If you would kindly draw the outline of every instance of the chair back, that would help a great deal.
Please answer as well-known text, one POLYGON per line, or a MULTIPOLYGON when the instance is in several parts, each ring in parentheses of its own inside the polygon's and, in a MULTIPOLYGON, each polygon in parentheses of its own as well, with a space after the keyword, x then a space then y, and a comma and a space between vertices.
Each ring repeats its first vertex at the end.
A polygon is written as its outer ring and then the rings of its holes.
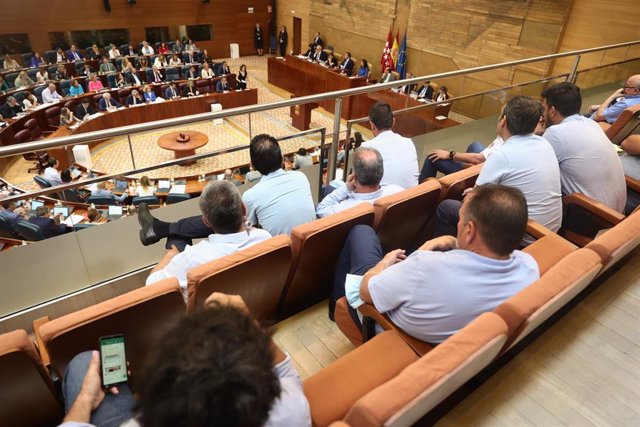
MULTIPOLYGON (((47 70, 48 70, 49 76, 52 80, 53 79, 55 74, 57 71, 57 65, 53 65, 49 66, 47 70)), ((55 61, 54 62, 55 64, 55 61)))
POLYGON ((69 91, 71 86, 71 80, 67 79, 68 80, 61 80, 60 82, 60 86, 62 93, 63 91, 63 96, 65 96, 69 95, 69 91))
POLYGON ((55 64, 57 61, 57 54, 55 50, 48 50, 44 52, 44 59, 46 63, 55 64))
POLYGON ((125 89, 120 89, 117 94, 119 99, 118 100, 121 104, 125 105, 127 97, 129 96, 132 90, 132 88, 123 88, 125 89))
POLYGON ((427 238, 427 226, 434 216, 441 194, 441 184, 433 178, 417 186, 376 200, 373 205, 375 213, 374 226, 385 253, 393 249, 402 248, 410 252, 418 248, 427 238))
POLYGON ((0 425, 9 426, 34 426, 57 425, 64 415, 64 410, 56 398, 52 381, 41 361, 38 352, 24 330, 18 330, 0 335, 0 373, 2 380, 2 387, 0 387, 0 425))
POLYGON ((26 241, 37 241, 44 240, 44 236, 40 227, 34 224, 27 221, 21 220, 16 223, 16 232, 23 237, 26 241))
POLYGON ((96 111, 97 110, 99 103, 103 96, 103 93, 98 93, 100 94, 97 94, 92 97, 93 101, 93 105, 96 107, 96 111))
POLYGON ((78 231, 90 228, 95 226, 97 224, 87 223, 82 223, 80 224, 76 224, 72 227, 77 231, 78 231))
POLYGON ((27 129, 23 129, 15 134, 14 137, 16 145, 17 144, 23 143, 29 141, 31 138, 31 132, 27 129))
POLYGON ((34 175, 34 180, 38 185, 41 189, 48 188, 52 187, 52 184, 46 179, 38 175, 36 175, 35 177, 34 175))
POLYGON ((373 224, 374 213, 371 205, 364 203, 352 208, 293 228, 291 235, 293 252, 291 269, 279 308, 279 319, 283 319, 299 312, 329 297, 336 267, 341 251, 348 234, 353 227, 360 224, 369 225, 373 224))
POLYGON ((110 73, 106 75, 107 79, 108 85, 110 88, 116 88, 117 86, 117 74, 115 73, 110 73))
POLYGON ((12 72, 7 74, 6 73, 5 80, 10 87, 15 87, 15 81, 19 74, 18 72, 12 72))
POLYGON ((145 70, 146 80, 148 83, 152 83, 154 81, 153 72, 152 68, 148 68, 145 70))
POLYGON ((540 274, 542 276, 552 267, 558 263, 559 261, 578 248, 575 245, 554 233, 550 232, 550 234, 536 240, 532 243, 524 248, 523 252, 530 254, 536 261, 538 265, 540 274))
POLYGON ((81 74, 83 69, 84 69, 85 61, 83 60, 77 60, 79 61, 75 61, 74 65, 76 72, 77 76, 81 74))
POLYGON ((468 188, 472 188, 475 184, 483 164, 478 165, 475 165, 445 176, 439 179, 442 189, 442 193, 441 200, 448 199, 461 200, 463 191, 468 188))
POLYGON ((39 103, 41 103, 43 102, 42 97, 42 92, 48 87, 45 85, 43 86, 38 86, 34 88, 33 93, 36 98, 37 98, 39 103))
POLYGON ((17 92, 12 95, 21 106, 23 105, 23 102, 29 92, 27 91, 19 91, 21 92, 17 92))
POLYGON ((32 56, 33 58, 33 53, 29 52, 27 53, 23 53, 22 56, 23 65, 26 67, 30 67, 32 56))
POLYGON ((27 70, 27 74, 31 80, 32 80, 35 82, 37 78, 38 68, 29 68, 31 69, 27 70))
POLYGON ((0 237, 9 238, 16 238, 17 236, 15 232, 12 224, 9 219, 5 216, 3 212, 0 211, 0 237))
POLYGON ((201 94, 209 93, 211 92, 211 88, 210 83, 208 79, 200 79, 195 81, 196 88, 200 93, 201 94))
POLYGON ((59 127, 60 123, 60 115, 61 107, 57 106, 53 106, 45 110, 45 115, 47 119, 47 121, 50 127, 55 128, 59 127))
POLYGON ((617 225, 603 233, 585 246, 594 251, 600 256, 603 264, 603 268, 601 274, 617 263, 622 258, 636 248, 640 243, 640 211, 636 211, 617 225))
POLYGON ((500 317, 492 313, 484 313, 417 361, 407 367, 391 380, 374 389, 356 402, 343 419, 350 425, 366 426, 373 425, 398 426, 409 426, 414 424, 446 398, 485 368, 496 358, 507 339, 507 326, 500 317))
POLYGON ((166 80, 169 81, 179 80, 180 78, 180 73, 178 68, 176 67, 169 67, 165 69, 166 73, 166 80))
POLYGON ((131 200, 133 205, 138 205, 141 203, 145 203, 149 205, 159 205, 160 203, 159 199, 155 196, 137 196, 139 197, 135 197, 131 200))
POLYGON ((528 335, 588 286, 602 268, 600 257, 590 249, 583 248, 574 251, 548 270, 541 278, 502 303, 494 310, 506 323, 509 329, 509 338, 504 350, 508 350, 528 335))
POLYGON ((305 380, 303 384, 305 395, 308 399, 312 423, 313 426, 329 426, 333 422, 344 417, 355 402, 375 388, 391 380, 413 363, 420 359, 395 331, 386 331, 377 335, 371 340, 365 343, 305 380))
POLYGON ((117 204, 116 200, 112 197, 106 196, 89 196, 88 200, 87 198, 87 203, 91 204, 92 203, 96 205, 117 205, 117 204))
POLYGON ((167 197, 166 203, 169 204, 179 203, 180 202, 191 199, 191 195, 184 193, 169 193, 167 197))
POLYGON ((61 375, 73 357, 80 352, 97 349, 99 337, 123 333, 127 349, 127 358, 131 365, 139 368, 144 366, 147 357, 156 339, 168 328, 174 325, 185 312, 184 301, 176 278, 169 278, 149 286, 142 287, 114 298, 58 318, 42 324, 36 332, 41 338, 50 357, 52 369, 61 375))
POLYGON ((619 145, 631 134, 636 133, 640 130, 640 105, 636 105, 626 109, 620 114, 616 120, 605 132, 607 136, 611 141, 613 143, 619 145))
POLYGON ((256 319, 267 324, 275 323, 277 307, 291 266, 291 239, 285 235, 279 235, 238 252, 226 256, 194 268, 188 272, 188 311, 192 311, 202 307, 207 297, 214 292, 230 293, 241 295, 249 308, 249 310, 256 319))

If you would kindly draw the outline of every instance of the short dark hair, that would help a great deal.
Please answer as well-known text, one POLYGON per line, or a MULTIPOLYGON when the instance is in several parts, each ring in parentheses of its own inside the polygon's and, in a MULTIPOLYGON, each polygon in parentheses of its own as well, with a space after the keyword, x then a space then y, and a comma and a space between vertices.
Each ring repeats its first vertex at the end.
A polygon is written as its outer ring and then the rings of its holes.
POLYGON ((553 107, 564 117, 579 114, 582 104, 580 89, 577 85, 569 82, 562 82, 546 88, 542 93, 541 96, 545 99, 548 106, 553 107))
POLYGON ((261 426, 267 421, 270 409, 281 392, 279 380, 273 369, 273 356, 270 337, 255 321, 235 308, 216 304, 210 308, 186 315, 157 341, 142 378, 138 407, 143 425, 162 427, 177 426, 201 427, 223 425, 261 426))
POLYGON ((379 151, 373 148, 367 147, 359 147, 354 151, 353 171, 358 182, 362 185, 370 186, 379 185, 382 179, 384 172, 383 159, 379 151), (369 155, 373 153, 373 157, 369 155))
POLYGON ((64 183, 68 183, 72 181, 72 177, 70 169, 66 169, 61 172, 61 181, 64 183))
POLYGON ((370 120, 378 129, 382 130, 391 129, 393 125, 393 114, 391 106, 388 103, 378 102, 371 107, 368 115, 370 120))
POLYGON ((47 206, 43 205, 36 208, 35 213, 36 216, 39 217, 44 217, 49 215, 50 210, 47 206))
POLYGON ((57 159, 54 157, 49 157, 47 162, 49 167, 53 167, 57 163, 57 159))
POLYGON ((282 168, 282 153, 279 144, 275 138, 266 134, 259 134, 252 139, 250 143, 250 158, 254 168, 264 175, 265 175, 282 168))
POLYGON ((307 155, 307 151, 306 148, 302 147, 300 147, 297 152, 297 154, 301 156, 305 156, 307 155))
POLYGON ((524 236, 528 219, 527 202, 522 192, 516 188, 492 184, 475 187, 466 204, 467 220, 473 220, 477 227, 478 231, 487 247, 497 254, 504 256, 509 254, 518 248, 524 236))
POLYGON ((203 190, 199 202, 199 206, 203 214, 210 224, 215 233, 220 234, 229 234, 239 232, 243 219, 243 206, 240 194, 235 185, 228 181, 210 181, 203 190))
POLYGON ((540 119, 543 114, 544 110, 540 102, 528 96, 518 95, 508 101, 503 110, 502 116, 506 117, 507 123, 507 128, 512 135, 524 135, 533 133, 540 119))

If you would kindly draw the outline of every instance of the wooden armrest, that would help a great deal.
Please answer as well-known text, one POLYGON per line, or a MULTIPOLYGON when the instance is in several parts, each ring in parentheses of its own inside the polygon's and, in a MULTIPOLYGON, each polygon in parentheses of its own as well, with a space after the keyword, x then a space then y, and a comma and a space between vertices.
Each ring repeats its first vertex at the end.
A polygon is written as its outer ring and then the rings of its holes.
POLYGON ((50 365, 50 357, 47 351, 42 339, 39 333, 39 328, 50 320, 48 316, 44 316, 33 321, 33 327, 35 335, 37 348, 38 348, 43 365, 48 368, 50 365))
POLYGON ((533 237, 535 240, 540 239, 548 235, 555 234, 550 230, 538 223, 533 220, 529 219, 527 222, 526 233, 533 237))
POLYGON ((628 189, 637 193, 640 193, 640 180, 638 180, 627 175, 625 175, 625 177, 626 185, 628 189))
POLYGON ((580 193, 573 193, 563 197, 563 204, 565 205, 574 204, 584 209, 610 225, 614 226, 621 222, 625 217, 624 215, 585 195, 580 193))
MULTIPOLYGON (((372 304, 365 303, 358 308, 364 318, 368 318, 374 321, 378 324, 385 330, 391 330, 396 331, 409 346, 420 356, 424 355, 432 349, 433 345, 419 340, 409 335, 392 322, 387 315, 379 312, 377 310, 372 304)), ((364 336, 365 341, 371 338, 365 331, 364 336)))

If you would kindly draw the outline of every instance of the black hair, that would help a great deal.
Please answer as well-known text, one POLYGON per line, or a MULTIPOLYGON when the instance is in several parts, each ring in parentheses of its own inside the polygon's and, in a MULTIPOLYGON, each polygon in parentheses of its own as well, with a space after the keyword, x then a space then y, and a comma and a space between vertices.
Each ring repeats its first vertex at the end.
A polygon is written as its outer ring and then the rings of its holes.
POLYGON ((307 155, 307 151, 304 147, 300 147, 297 152, 297 154, 301 156, 305 156, 307 155))
POLYGON ((574 84, 569 82, 562 82, 546 88, 540 96, 545 99, 546 103, 549 107, 554 107, 564 118, 575 114, 579 114, 582 104, 580 88, 574 84))
POLYGON ((252 139, 250 143, 250 159, 255 169, 259 171, 262 175, 266 175, 279 169, 282 167, 282 155, 280 147, 276 139, 270 135, 264 134, 259 134, 252 139))
POLYGON ((382 130, 387 130, 392 128, 393 124, 393 114, 391 106, 388 103, 378 102, 370 108, 368 116, 370 121, 375 125, 377 129, 382 130))
POLYGON ((503 110, 502 116, 506 117, 506 124, 507 128, 512 135, 524 135, 533 133, 538 124, 540 118, 543 114, 544 110, 540 102, 530 97, 521 95, 517 95, 507 102, 503 110))

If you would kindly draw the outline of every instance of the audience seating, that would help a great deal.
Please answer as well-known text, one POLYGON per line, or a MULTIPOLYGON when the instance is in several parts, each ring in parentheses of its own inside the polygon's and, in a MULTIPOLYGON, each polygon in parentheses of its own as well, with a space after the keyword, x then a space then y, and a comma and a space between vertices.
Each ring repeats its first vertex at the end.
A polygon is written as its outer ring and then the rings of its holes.
POLYGON ((630 135, 639 131, 640 131, 640 105, 636 105, 626 109, 619 115, 617 119, 605 132, 607 136, 614 144, 619 145, 630 135))
POLYGON ((16 230, 18 234, 22 236, 25 240, 30 241, 37 241, 44 240, 44 236, 39 226, 27 221, 21 220, 16 223, 16 230))
POLYGON ((28 119, 25 123, 25 127, 30 131, 31 135, 31 140, 38 140, 43 139, 44 135, 49 135, 53 132, 49 131, 42 131, 36 119, 32 118, 33 119, 28 119))
POLYGON ((19 74, 18 72, 13 72, 6 74, 5 81, 11 88, 15 87, 15 81, 19 74))
POLYGON ((573 193, 562 197, 565 214, 563 218, 562 227, 559 233, 566 239, 577 245, 583 247, 593 239, 589 236, 584 236, 572 230, 572 225, 570 216, 566 215, 566 212, 571 212, 573 209, 578 210, 586 211, 590 216, 599 230, 609 228, 621 222, 626 216, 595 200, 588 196, 578 193, 573 193))
POLYGON ((50 128, 55 129, 59 127, 60 121, 60 114, 61 108, 58 106, 53 106, 45 110, 45 115, 50 128))
POLYGON ((107 74, 107 78, 108 86, 111 88, 116 88, 117 86, 117 74, 112 72, 112 73, 107 74))
POLYGON ((18 237, 14 229, 12 224, 2 211, 0 211, 0 237, 5 238, 9 238, 13 239, 18 237))
POLYGON ((92 203, 96 205, 117 205, 118 203, 115 199, 111 197, 101 196, 89 196, 87 203, 91 204, 92 203))
POLYGON ((405 368, 418 360, 418 356, 412 351, 394 331, 387 331, 377 336, 370 341, 347 354, 322 370, 304 381, 304 392, 309 402, 312 421, 312 425, 316 427, 325 426, 344 417, 353 403, 373 389, 398 375, 405 368))
POLYGON ((191 199, 190 195, 186 193, 169 193, 167 196, 166 203, 169 204, 179 203, 180 202, 191 199))
POLYGON ((585 246, 585 247, 594 251, 599 255, 603 266, 601 274, 620 261, 626 255, 634 249, 640 244, 640 211, 636 211, 618 225, 598 236, 592 241, 585 246))
POLYGON ((55 64, 57 61, 57 55, 55 50, 48 50, 44 52, 44 58, 45 62, 51 64, 55 64))
POLYGON ((139 196, 133 198, 131 203, 134 205, 138 205, 141 203, 145 203, 149 205, 157 205, 161 204, 157 196, 139 196))
POLYGON ((41 189, 48 188, 52 187, 52 186, 51 182, 44 178, 38 175, 36 175, 35 177, 34 175, 34 180, 36 183, 41 189))
POLYGON ((368 204, 361 204, 348 210, 292 228, 291 237, 293 252, 291 269, 279 308, 279 319, 291 316, 325 299, 329 296, 334 277, 335 268, 348 233, 354 226, 359 224, 372 225, 374 215, 372 206, 368 204))
POLYGON ((375 213, 374 227, 381 242, 382 247, 385 253, 394 249, 401 248, 411 252, 427 240, 427 224, 433 219, 441 194, 441 185, 437 180, 431 179, 415 187, 376 200, 373 205, 375 213))
POLYGON ((589 285, 602 268, 601 259, 595 252, 589 249, 583 248, 573 252, 556 264, 544 275, 538 280, 501 304, 494 310, 506 323, 509 329, 509 339, 504 351, 512 347, 528 335, 552 315, 564 306, 589 285))
POLYGON ((202 94, 210 93, 211 89, 209 79, 200 79, 195 81, 196 87, 197 90, 202 94))
POLYGON ((344 417, 347 424, 354 426, 408 426, 413 425, 456 390, 489 365, 499 353, 507 338, 507 327, 502 319, 492 313, 484 313, 464 328, 415 362, 408 366, 392 379, 372 390, 354 403, 344 417))
POLYGON ((483 164, 477 164, 479 165, 474 165, 452 174, 439 178, 439 181, 442 187, 441 200, 450 199, 461 200, 463 191, 468 188, 472 188, 475 184, 483 164))
POLYGON ((24 330, 18 330, 0 335, 0 376, 2 380, 0 391, 0 425, 7 426, 36 426, 57 425, 64 415, 64 410, 55 396, 53 383, 47 371, 41 362, 39 354, 24 330))
POLYGON ((76 72, 77 75, 81 75, 84 68, 85 62, 84 60, 77 60, 79 61, 75 61, 74 65, 76 72))
MULTIPOLYGON (((58 375, 62 375, 71 359, 80 352, 97 349, 99 337, 122 333, 125 337, 128 361, 133 369, 142 367, 154 341, 167 328, 174 324, 185 311, 184 303, 177 279, 171 278, 135 290, 106 301, 44 323, 35 332, 41 338, 51 363, 51 367, 58 375)), ((135 382, 135 376, 131 380, 135 382)))
POLYGON ((41 86, 38 86, 34 88, 33 93, 36 97, 39 103, 41 103, 43 102, 42 97, 42 93, 46 87, 45 85, 41 86))
POLYGON ((180 75, 179 70, 177 67, 169 67, 165 69, 166 75, 166 80, 169 81, 179 80, 180 79, 180 75))
POLYGON ((16 92, 12 95, 21 106, 23 105, 23 102, 29 92, 30 91, 19 91, 21 92, 16 92))
POLYGON ((31 62, 31 58, 33 57, 33 53, 29 52, 27 53, 23 53, 22 56, 23 63, 25 67, 29 67, 31 62))
POLYGON ((38 70, 38 68, 32 68, 28 70, 27 69, 27 74, 35 83, 37 79, 37 77, 36 77, 38 70))
POLYGON ((71 86, 71 80, 67 79, 68 80, 61 80, 60 83, 60 88, 62 92, 62 95, 65 96, 69 95, 69 91, 71 86))
POLYGON ((188 296, 187 311, 193 311, 203 306, 206 298, 214 292, 218 292, 241 295, 255 318, 264 323, 271 324, 275 322, 277 306, 283 291, 291 265, 291 239, 285 235, 279 235, 238 252, 226 256, 194 268, 188 272, 188 296))

